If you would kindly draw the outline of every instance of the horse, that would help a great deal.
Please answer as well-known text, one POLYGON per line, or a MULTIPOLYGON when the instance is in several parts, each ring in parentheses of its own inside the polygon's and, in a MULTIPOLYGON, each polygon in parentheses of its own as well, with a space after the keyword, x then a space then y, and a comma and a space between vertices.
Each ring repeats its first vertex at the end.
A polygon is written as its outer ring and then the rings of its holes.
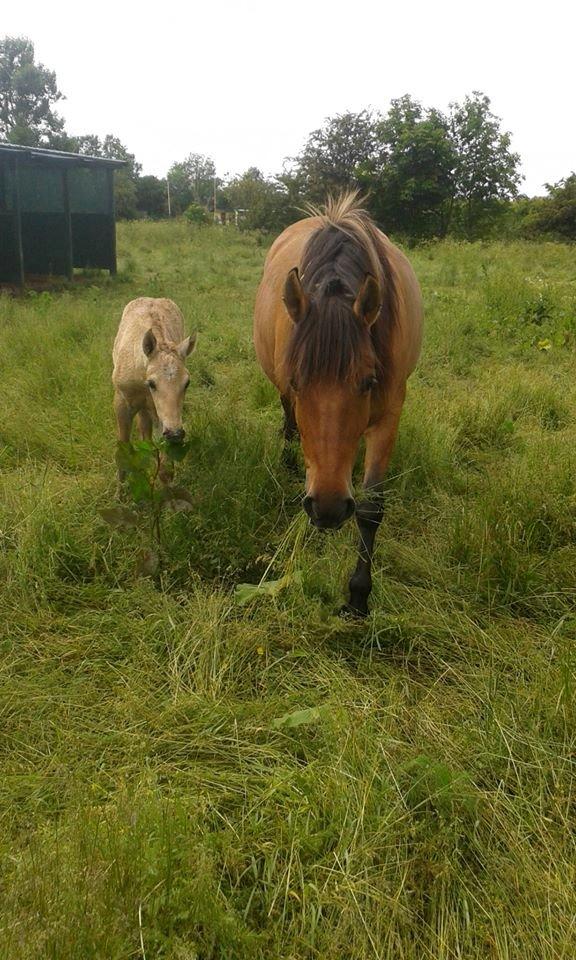
POLYGON ((354 512, 360 536, 357 565, 349 581, 349 598, 341 612, 366 617, 372 584, 372 559, 376 534, 382 519, 384 479, 396 439, 408 378, 414 369, 421 351, 423 312, 420 287, 408 258, 376 226, 355 192, 329 199, 323 209, 309 208, 307 217, 290 225, 274 242, 267 256, 255 303, 254 340, 256 355, 265 374, 279 392, 284 414, 283 436, 286 443, 300 437, 306 471, 303 505, 311 523, 322 530, 339 529, 354 512), (352 490, 352 473, 360 439, 365 436, 364 488, 366 497, 356 504, 352 490))
POLYGON ((141 297, 128 303, 123 312, 113 347, 113 365, 114 407, 116 416, 118 441, 125 442, 130 440, 134 415, 138 415, 140 434, 143 440, 151 440, 153 426, 159 427, 165 439, 178 443, 184 440, 185 432, 182 426, 182 412, 185 392, 189 385, 190 379, 184 361, 195 349, 196 335, 184 337, 184 319, 178 306, 170 299, 141 297))

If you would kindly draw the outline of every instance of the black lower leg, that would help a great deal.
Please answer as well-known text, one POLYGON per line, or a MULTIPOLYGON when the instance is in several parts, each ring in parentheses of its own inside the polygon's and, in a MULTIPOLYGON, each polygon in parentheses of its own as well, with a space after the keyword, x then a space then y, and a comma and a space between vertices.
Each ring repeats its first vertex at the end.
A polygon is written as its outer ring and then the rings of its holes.
POLYGON ((356 519, 360 535, 359 548, 359 555, 356 567, 349 582, 349 602, 344 608, 344 612, 358 616, 366 616, 368 612, 368 598, 372 588, 371 567, 375 537, 382 519, 383 511, 381 502, 372 501, 366 501, 359 504, 356 511, 356 519))
POLYGON ((284 415, 284 421, 282 431, 284 439, 288 442, 298 438, 298 431, 292 401, 286 396, 282 394, 281 399, 284 415))
POLYGON ((282 457, 282 462, 290 472, 296 472, 298 468, 297 456, 292 444, 298 440, 299 436, 295 417, 293 404, 288 397, 281 395, 281 401, 284 413, 284 420, 282 430, 282 434, 285 442, 282 457))

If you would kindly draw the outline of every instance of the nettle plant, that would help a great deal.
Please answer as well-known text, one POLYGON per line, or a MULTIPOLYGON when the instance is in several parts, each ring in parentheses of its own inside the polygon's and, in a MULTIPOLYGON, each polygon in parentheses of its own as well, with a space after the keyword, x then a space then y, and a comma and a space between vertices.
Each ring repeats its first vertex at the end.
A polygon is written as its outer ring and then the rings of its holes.
POLYGON ((132 531, 138 534, 142 547, 137 556, 136 573, 141 576, 154 576, 160 571, 161 555, 165 547, 163 519, 166 511, 174 513, 193 510, 194 498, 186 488, 172 485, 174 463, 183 461, 190 451, 191 442, 176 443, 161 439, 117 443, 116 462, 123 481, 123 491, 131 496, 133 507, 120 502, 100 511, 101 516, 111 527, 120 532, 132 531))

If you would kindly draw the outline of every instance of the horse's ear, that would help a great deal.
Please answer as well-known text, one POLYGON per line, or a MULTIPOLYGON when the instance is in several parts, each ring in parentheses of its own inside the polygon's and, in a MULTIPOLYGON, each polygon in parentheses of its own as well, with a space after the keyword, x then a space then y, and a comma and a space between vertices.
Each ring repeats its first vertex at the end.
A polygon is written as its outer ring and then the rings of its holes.
POLYGON ((299 277, 298 268, 294 267, 289 273, 285 282, 283 294, 283 301, 290 316, 295 323, 299 323, 306 314, 308 307, 308 299, 304 291, 299 277))
POLYGON ((364 322, 367 326, 371 326, 376 319, 380 310, 382 301, 379 286, 375 277, 371 274, 366 274, 364 280, 359 289, 353 308, 354 313, 358 319, 364 322))
POLYGON ((144 336, 142 343, 142 347, 145 355, 149 357, 154 351, 156 347, 157 343, 156 338, 152 330, 153 329, 149 329, 144 336))
POLYGON ((183 361, 195 350, 197 339, 197 334, 193 334, 184 339, 178 346, 177 350, 183 361))

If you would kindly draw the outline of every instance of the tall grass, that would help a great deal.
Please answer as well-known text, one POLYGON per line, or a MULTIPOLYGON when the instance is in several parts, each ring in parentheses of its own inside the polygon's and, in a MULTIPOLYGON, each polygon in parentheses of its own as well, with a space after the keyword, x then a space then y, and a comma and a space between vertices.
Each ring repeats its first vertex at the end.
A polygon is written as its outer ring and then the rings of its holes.
POLYGON ((386 512, 378 542, 371 613, 365 624, 346 623, 335 616, 354 557, 354 528, 324 538, 306 528, 299 504, 301 486, 280 467, 279 404, 256 367, 251 344, 251 306, 265 251, 257 240, 229 230, 140 222, 119 227, 120 276, 56 293, 0 298, 2 413, 0 428, 0 723, 0 954, 1 958, 227 960, 267 958, 567 960, 576 954, 574 820, 576 565, 574 332, 576 311, 572 249, 560 245, 432 244, 411 252, 426 300, 427 334, 422 362, 412 380, 386 494, 386 512), (136 576, 134 535, 111 533, 98 514, 114 497, 114 440, 110 382, 111 346, 122 306, 136 295, 171 296, 199 335, 185 420, 194 446, 177 479, 194 493, 195 509, 167 518, 163 572, 158 583, 136 576), (238 604, 234 586, 285 577, 284 589, 238 604))

